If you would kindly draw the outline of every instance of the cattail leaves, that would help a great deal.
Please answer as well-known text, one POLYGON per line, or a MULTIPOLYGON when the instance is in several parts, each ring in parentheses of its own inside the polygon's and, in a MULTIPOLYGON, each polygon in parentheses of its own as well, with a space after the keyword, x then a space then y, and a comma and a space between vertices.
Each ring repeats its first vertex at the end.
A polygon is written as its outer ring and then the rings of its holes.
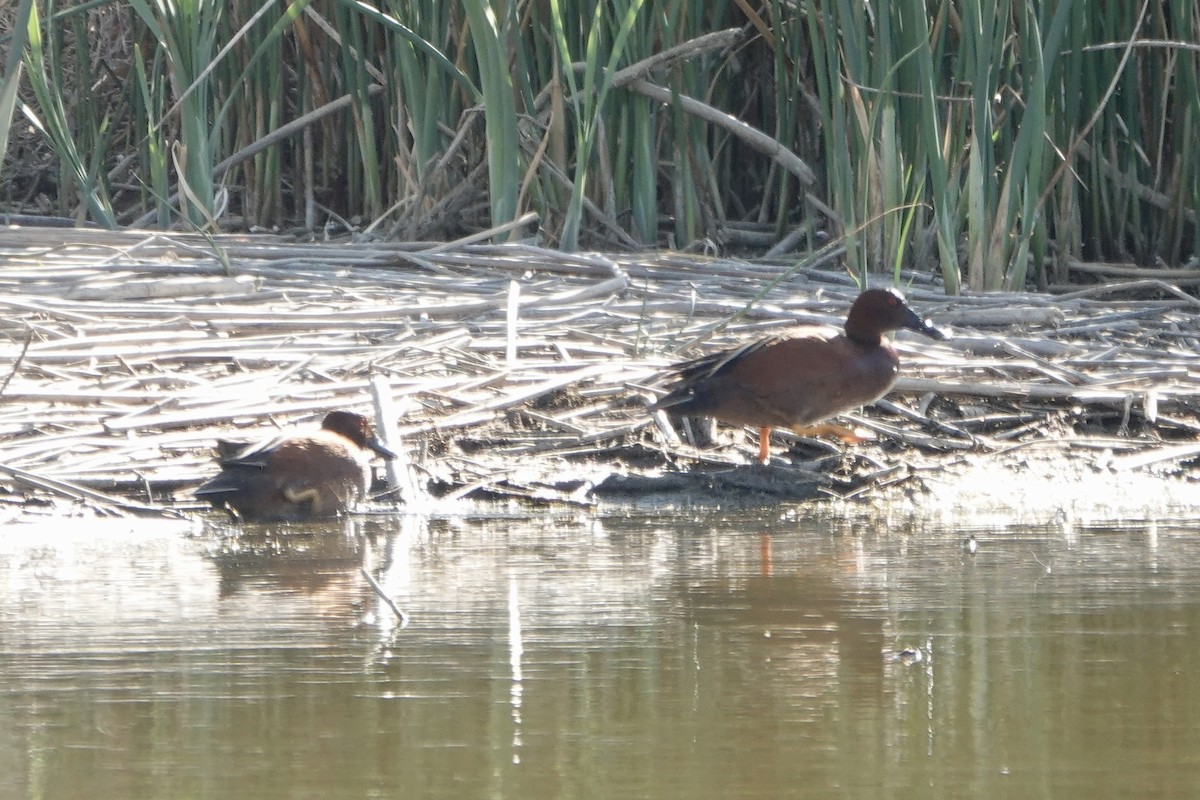
POLYGON ((847 0, 768 0, 763 4, 536 1, 300 0, 278 5, 249 0, 101 0, 57 10, 54 3, 19 0, 0 90, 0 128, 25 119, 0 176, 0 201, 15 209, 38 186, 38 207, 108 226, 133 223, 213 229, 237 224, 370 233, 405 239, 536 238, 565 249, 664 246, 734 252, 845 243, 844 267, 858 279, 913 268, 939 274, 948 292, 1050 287, 1072 281, 1082 260, 1179 265, 1200 253, 1200 134, 1200 11, 1192 0, 1098 4, 1067 0, 950 0, 893 4, 847 0), (15 158, 35 137, 52 158, 15 158), (118 92, 90 91, 115 75, 118 92), (103 19, 119 37, 91 35, 103 19))
MULTIPOLYGON (((115 217, 104 186, 99 178, 95 147, 88 151, 84 146, 84 139, 73 130, 61 93, 55 89, 65 82, 63 59, 58 39, 44 37, 41 17, 34 4, 29 10, 26 32, 27 37, 26 74, 38 108, 25 107, 25 114, 30 124, 52 142, 60 157, 59 179, 62 185, 72 187, 80 202, 94 221, 108 228, 116 227, 115 217)), ((109 125, 106 117, 86 133, 94 137, 93 143, 102 141, 109 125)))
POLYGON ((21 83, 26 36, 33 11, 33 0, 19 0, 15 12, 14 23, 0 80, 0 147, 7 148, 10 128, 17 105, 18 91, 21 83))
MULTIPOLYGON (((518 138, 516 102, 507 44, 514 20, 506 14, 498 15, 489 0, 464 0, 480 76, 486 127, 486 146, 489 175, 488 185, 492 225, 502 225, 516 218, 518 213, 517 200, 522 178, 521 151, 518 138)), ((497 4, 502 8, 516 9, 510 4, 497 4)))

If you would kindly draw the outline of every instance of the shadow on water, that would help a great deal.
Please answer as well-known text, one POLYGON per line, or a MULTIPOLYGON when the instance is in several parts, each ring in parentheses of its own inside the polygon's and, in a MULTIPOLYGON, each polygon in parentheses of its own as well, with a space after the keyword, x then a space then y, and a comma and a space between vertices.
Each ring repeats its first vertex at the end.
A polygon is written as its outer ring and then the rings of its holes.
POLYGON ((915 518, 833 516, 827 511, 691 511, 438 518, 369 517, 316 526, 250 527, 66 521, 0 528, 0 795, 18 797, 495 797, 1071 796, 1112 797, 1185 795, 1200 783, 1200 545, 1186 521, 1165 519, 1086 527, 1052 519, 1041 525, 956 528, 915 518), (412 619, 403 627, 361 574, 364 567, 412 619))

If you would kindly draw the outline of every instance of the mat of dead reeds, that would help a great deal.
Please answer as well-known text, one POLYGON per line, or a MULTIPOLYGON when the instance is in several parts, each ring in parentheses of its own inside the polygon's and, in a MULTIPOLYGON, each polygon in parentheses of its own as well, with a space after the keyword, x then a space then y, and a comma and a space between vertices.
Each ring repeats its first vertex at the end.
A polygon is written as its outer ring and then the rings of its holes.
POLYGON ((713 258, 680 254, 569 254, 520 245, 429 246, 374 242, 299 243, 268 236, 201 236, 11 227, 0 232, 0 480, 17 511, 43 498, 70 499, 110 510, 155 511, 189 509, 188 489, 212 473, 216 438, 253 439, 294 424, 313 424, 331 407, 378 413, 391 446, 406 455, 390 478, 410 507, 470 497, 587 504, 657 494, 792 497, 867 492, 959 458, 1050 448, 1062 456, 1104 460, 1105 470, 1186 469, 1200 454, 1200 301, 1165 281, 1136 279, 1099 284, 1065 295, 1006 294, 948 297, 926 277, 904 276, 912 306, 955 333, 946 343, 899 335, 902 374, 893 393, 853 420, 877 437, 869 446, 845 447, 777 433, 772 467, 751 465, 755 449, 746 432, 724 428, 701 448, 680 440, 671 424, 644 409, 668 364, 802 322, 839 323, 858 289, 832 262, 819 269, 794 269, 793 262, 713 258))

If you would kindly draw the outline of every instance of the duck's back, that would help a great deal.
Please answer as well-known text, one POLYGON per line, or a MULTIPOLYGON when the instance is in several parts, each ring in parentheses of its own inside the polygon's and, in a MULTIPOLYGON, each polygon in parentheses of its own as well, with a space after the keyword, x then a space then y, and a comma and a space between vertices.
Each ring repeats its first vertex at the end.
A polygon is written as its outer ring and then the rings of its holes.
POLYGON ((880 398, 893 385, 898 369, 898 358, 885 339, 876 345, 863 345, 830 328, 809 327, 680 366, 681 384, 657 404, 681 415, 710 416, 734 424, 777 427, 805 426, 880 398))
POLYGON ((221 472, 194 493, 218 506, 229 505, 246 521, 295 521, 331 517, 347 510, 367 492, 369 474, 365 459, 355 446, 340 436, 323 430, 309 435, 276 440, 268 445, 250 448, 221 460, 221 472))

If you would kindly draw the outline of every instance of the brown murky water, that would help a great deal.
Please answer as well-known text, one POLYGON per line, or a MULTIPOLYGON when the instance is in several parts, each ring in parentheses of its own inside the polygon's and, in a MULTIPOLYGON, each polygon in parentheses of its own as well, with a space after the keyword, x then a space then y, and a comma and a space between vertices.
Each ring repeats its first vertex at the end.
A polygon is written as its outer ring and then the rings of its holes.
POLYGON ((778 510, 460 519, 362 519, 328 528, 267 529, 238 535, 228 528, 68 520, 0 528, 0 798, 416 798, 1143 797, 1196 796, 1200 784, 1200 540, 1193 521, 1166 519, 1097 526, 1063 524, 949 529, 943 524, 801 514, 778 510), (402 628, 358 573, 364 563, 412 619, 402 628))

